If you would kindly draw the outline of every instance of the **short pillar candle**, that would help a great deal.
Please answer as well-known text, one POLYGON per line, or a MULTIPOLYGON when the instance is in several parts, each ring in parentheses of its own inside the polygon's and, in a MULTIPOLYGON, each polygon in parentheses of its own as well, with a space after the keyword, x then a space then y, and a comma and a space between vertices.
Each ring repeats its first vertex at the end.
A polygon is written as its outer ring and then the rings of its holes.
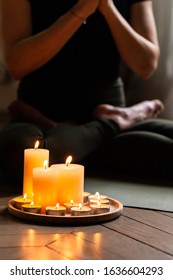
POLYGON ((33 196, 34 204, 42 205, 42 209, 43 213, 45 211, 45 207, 49 205, 56 205, 57 201, 57 174, 54 169, 53 169, 49 167, 48 168, 47 161, 45 161, 42 167, 33 168, 33 196))
POLYGON ((57 176, 58 174, 57 180, 58 196, 57 201, 62 205, 67 202, 72 200, 76 203, 82 203, 83 201, 84 181, 84 167, 83 165, 75 164, 71 164, 72 157, 70 155, 67 159, 65 164, 55 164, 51 165, 51 168, 57 171, 57 176))

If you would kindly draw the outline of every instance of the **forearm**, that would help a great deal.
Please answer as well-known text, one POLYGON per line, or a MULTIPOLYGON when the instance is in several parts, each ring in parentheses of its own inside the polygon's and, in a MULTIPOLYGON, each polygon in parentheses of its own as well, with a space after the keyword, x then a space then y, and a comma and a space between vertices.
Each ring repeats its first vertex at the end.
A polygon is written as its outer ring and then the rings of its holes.
POLYGON ((37 69, 45 64, 59 52, 76 31, 82 24, 82 20, 76 17, 70 12, 63 16, 58 20, 50 27, 42 32, 33 36, 28 37, 21 40, 11 46, 10 50, 7 55, 9 56, 6 59, 9 70, 16 79, 20 79, 27 74, 37 69))
POLYGON ((28 74, 41 67, 54 57, 64 46, 79 28, 87 17, 94 13, 99 4, 99 0, 78 0, 76 4, 67 12, 59 18, 49 27, 36 35, 32 35, 32 14, 30 3, 26 0, 1 0, 2 22, 3 47, 6 65, 9 71, 15 79, 19 79, 28 74))
POLYGON ((114 39, 115 43, 124 62, 135 72, 144 78, 149 78, 157 67, 158 60, 159 56, 159 49, 157 40, 153 41, 145 37, 145 34, 135 31, 128 22, 124 19, 116 8, 112 3, 106 7, 102 13, 106 20, 111 32, 114 39))

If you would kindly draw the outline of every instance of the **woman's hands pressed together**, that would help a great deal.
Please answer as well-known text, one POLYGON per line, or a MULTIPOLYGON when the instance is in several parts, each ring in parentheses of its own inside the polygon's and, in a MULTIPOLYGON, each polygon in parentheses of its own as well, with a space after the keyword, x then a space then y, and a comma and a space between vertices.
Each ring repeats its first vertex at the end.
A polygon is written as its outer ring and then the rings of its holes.
POLYGON ((76 5, 72 8, 72 11, 76 13, 79 17, 84 18, 85 18, 85 19, 96 11, 99 5, 100 1, 101 0, 79 0, 76 5))
POLYGON ((110 8, 114 6, 113 0, 100 0, 99 3, 99 7, 98 7, 101 13, 104 13, 108 7, 109 8, 110 8))

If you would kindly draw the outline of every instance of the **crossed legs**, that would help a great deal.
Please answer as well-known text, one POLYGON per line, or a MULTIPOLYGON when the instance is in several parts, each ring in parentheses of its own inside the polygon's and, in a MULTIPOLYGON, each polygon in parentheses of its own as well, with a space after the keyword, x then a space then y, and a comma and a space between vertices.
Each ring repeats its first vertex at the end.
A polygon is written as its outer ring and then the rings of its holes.
POLYGON ((45 131, 35 125, 30 123, 14 123, 9 125, 1 131, 0 140, 0 159, 1 169, 14 181, 21 183, 23 171, 23 153, 24 149, 33 147, 36 140, 40 140, 40 147, 44 147, 50 149, 50 164, 65 161, 66 157, 70 154, 74 157, 74 162, 87 162, 86 159, 96 155, 97 168, 100 165, 105 168, 111 168, 112 172, 121 172, 133 174, 142 173, 147 176, 151 174, 161 175, 163 168, 165 175, 172 173, 173 137, 173 121, 154 119, 163 108, 162 103, 157 100, 153 101, 148 101, 129 108, 120 108, 107 105, 105 113, 105 105, 100 105, 102 110, 96 110, 97 114, 94 116, 101 118, 86 124, 82 125, 61 124, 45 131))

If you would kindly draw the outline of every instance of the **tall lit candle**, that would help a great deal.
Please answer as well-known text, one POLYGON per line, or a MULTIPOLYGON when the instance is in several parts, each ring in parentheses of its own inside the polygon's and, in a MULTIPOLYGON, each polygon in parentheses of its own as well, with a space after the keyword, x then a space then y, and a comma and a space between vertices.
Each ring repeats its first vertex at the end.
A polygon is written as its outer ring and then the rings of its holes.
POLYGON ((53 169, 49 167, 48 168, 48 163, 46 159, 43 164, 43 167, 39 167, 33 168, 33 197, 34 203, 42 206, 43 213, 46 207, 47 206, 52 205, 56 205, 57 201, 57 172, 53 169))
POLYGON ((33 194, 32 181, 32 169, 36 167, 40 167, 43 166, 44 159, 45 160, 49 161, 49 150, 45 149, 42 149, 38 148, 39 144, 39 141, 36 141, 35 146, 34 148, 25 149, 24 152, 24 166, 23 185, 23 195, 26 194, 27 194, 27 198, 32 198, 33 194))
POLYGON ((57 201, 62 205, 67 202, 73 200, 75 204, 76 203, 83 203, 84 180, 84 167, 83 165, 75 164, 71 164, 72 158, 70 155, 67 159, 65 164, 55 164, 51 165, 51 168, 56 170, 57 172, 58 177, 57 181, 58 195, 57 201))

